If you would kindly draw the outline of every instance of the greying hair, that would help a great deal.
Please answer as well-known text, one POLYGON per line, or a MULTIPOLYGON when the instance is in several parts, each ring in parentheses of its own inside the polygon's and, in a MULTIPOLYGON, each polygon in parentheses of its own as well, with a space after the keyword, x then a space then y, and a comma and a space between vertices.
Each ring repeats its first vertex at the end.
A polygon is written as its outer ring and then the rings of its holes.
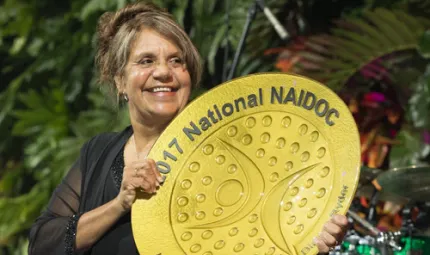
POLYGON ((108 12, 102 15, 99 21, 97 33, 98 37, 98 47, 96 57, 96 61, 100 74, 99 82, 107 84, 115 91, 115 77, 122 77, 125 75, 124 71, 128 61, 131 50, 138 35, 144 29, 150 29, 158 33, 177 46, 181 52, 185 61, 186 67, 191 76, 192 88, 197 88, 201 78, 202 67, 199 53, 184 30, 174 21, 173 16, 164 10, 152 4, 139 2, 141 3, 130 4, 114 13, 108 12))

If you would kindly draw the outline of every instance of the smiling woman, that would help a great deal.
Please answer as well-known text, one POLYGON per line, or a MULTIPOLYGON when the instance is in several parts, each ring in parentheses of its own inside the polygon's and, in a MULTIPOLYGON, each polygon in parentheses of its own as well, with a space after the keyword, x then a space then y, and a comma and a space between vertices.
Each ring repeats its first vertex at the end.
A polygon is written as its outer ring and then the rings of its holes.
POLYGON ((29 250, 29 254, 137 254, 130 226, 130 210, 138 190, 152 194, 163 181, 152 159, 146 159, 146 155, 154 142, 169 123, 185 106, 189 99, 191 90, 197 87, 201 74, 200 58, 196 49, 186 34, 173 19, 170 14, 151 4, 137 3, 126 7, 114 13, 105 13, 100 19, 98 29, 98 48, 96 60, 100 73, 100 82, 102 86, 108 86, 128 103, 131 125, 119 133, 102 134, 93 138, 83 146, 80 157, 53 194, 47 209, 37 220, 31 229, 29 250))
MULTIPOLYGON (((151 4, 137 3, 125 7, 117 12, 104 14, 100 19, 98 30, 98 48, 96 60, 100 73, 100 83, 116 91, 117 95, 127 102, 131 125, 119 133, 106 133, 95 136, 83 146, 79 157, 62 182, 53 193, 47 208, 32 226, 30 235, 29 254, 138 254, 132 233, 130 211, 138 191, 153 194, 164 181, 156 167, 154 160, 145 158, 151 147, 166 127, 177 114, 183 110, 189 99, 191 90, 197 87, 201 74, 200 58, 196 49, 187 35, 167 12, 151 4)), ((346 225, 346 218, 340 217, 329 222, 320 239, 319 246, 321 251, 326 251, 343 237, 342 226, 346 225)))

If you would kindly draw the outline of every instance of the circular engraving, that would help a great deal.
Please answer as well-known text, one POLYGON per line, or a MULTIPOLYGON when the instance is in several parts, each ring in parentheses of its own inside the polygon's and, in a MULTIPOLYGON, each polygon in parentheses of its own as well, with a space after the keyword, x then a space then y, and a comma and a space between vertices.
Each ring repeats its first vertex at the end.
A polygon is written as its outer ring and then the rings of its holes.
POLYGON ((251 128, 253 128, 254 127, 256 123, 256 119, 253 117, 249 117, 246 121, 245 123, 246 127, 251 128))
POLYGON ((215 209, 213 213, 215 217, 216 216, 219 216, 223 214, 223 209, 220 207, 219 207, 215 209))
POLYGON ((242 138, 242 142, 244 145, 248 145, 251 144, 252 140, 252 138, 248 133, 246 136, 245 134, 242 138))
POLYGON ((214 254, 210 251, 206 251, 208 252, 203 253, 203 255, 212 255, 214 254))
POLYGON ((224 182, 218 187, 218 188, 216 192, 216 199, 219 204, 223 206, 231 206, 235 204, 240 200, 243 195, 244 190, 242 185, 239 181, 235 180, 228 180, 224 182))
POLYGON ((316 195, 317 198, 322 198, 326 193, 326 189, 324 188, 320 188, 322 189, 319 189, 316 195))
POLYGON ((214 248, 218 250, 224 248, 225 244, 226 243, 222 240, 217 241, 214 245, 214 248))
POLYGON ((256 240, 254 244, 255 249, 256 248, 259 248, 263 246, 264 244, 264 239, 262 238, 260 238, 256 240))
POLYGON ((228 173, 230 174, 234 174, 237 170, 237 166, 234 164, 233 164, 229 166, 227 170, 228 173))
POLYGON ((303 152, 301 156, 301 161, 304 162, 308 161, 310 157, 310 153, 306 151, 307 152, 303 152))
POLYGON ((307 199, 306 198, 302 198, 299 203, 299 207, 304 207, 307 203, 307 199))
POLYGON ((312 209, 311 208, 307 214, 308 219, 309 218, 313 218, 316 214, 317 213, 317 209, 313 208, 312 209))
POLYGON ((229 231, 229 235, 232 236, 236 236, 237 235, 239 231, 238 228, 235 227, 233 228, 229 231))
POLYGON ((206 196, 203 194, 200 194, 196 195, 196 200, 198 203, 202 203, 206 200, 206 196))
POLYGON ((207 176, 202 179, 202 184, 206 186, 211 184, 212 182, 212 178, 209 176, 207 176))
POLYGON ((221 155, 220 155, 215 158, 215 159, 218 164, 223 164, 225 161, 225 156, 221 155))
POLYGON ((267 127, 270 126, 272 122, 272 118, 268 115, 264 117, 262 121, 263 125, 263 126, 267 127))
POLYGON ((248 221, 251 223, 253 223, 257 221, 258 219, 258 215, 257 214, 253 214, 250 216, 249 217, 248 221))
POLYGON ((293 167, 293 162, 289 161, 287 162, 286 162, 285 166, 285 170, 288 171, 290 171, 293 167))
POLYGON ((300 147, 299 143, 296 142, 292 144, 290 148, 291 153, 295 154, 296 153, 299 151, 300 147))
POLYGON ((287 224, 289 225, 293 224, 296 220, 296 217, 294 216, 292 216, 288 219, 287 224))
POLYGON ((278 138, 276 142, 276 146, 279 150, 280 149, 284 148, 286 144, 286 140, 285 139, 281 137, 282 138, 278 138))
POLYGON ((311 178, 307 180, 305 186, 307 188, 313 187, 312 186, 314 182, 315 181, 311 178))
POLYGON ((253 237, 257 235, 258 233, 258 229, 256 228, 254 228, 250 230, 248 234, 249 237, 253 237))
POLYGON ((264 133, 260 136, 260 139, 261 143, 268 143, 270 140, 270 134, 266 132, 264 133))
POLYGON ((230 126, 227 130, 227 132, 228 136, 233 137, 237 134, 237 127, 235 126, 230 126))
POLYGON ((186 206, 188 203, 188 198, 183 196, 184 197, 179 197, 177 200, 177 204, 180 206, 186 206))
POLYGON ((321 169, 320 174, 319 172, 320 177, 324 178, 325 177, 329 174, 330 170, 330 169, 329 167, 325 167, 321 169))
POLYGON ((294 230, 294 233, 297 234, 301 233, 303 231, 304 227, 304 225, 303 224, 299 224, 299 226, 298 224, 294 230))
POLYGON ((188 231, 186 232, 185 232, 181 235, 181 239, 184 241, 187 241, 191 239, 192 237, 192 233, 188 231))
POLYGON ((287 116, 288 117, 284 117, 281 122, 281 125, 286 128, 290 126, 291 122, 291 118, 287 116))
POLYGON ((279 174, 275 172, 271 174, 269 178, 270 181, 272 182, 276 182, 279 178, 279 174))
POLYGON ((275 166, 277 163, 277 158, 275 157, 271 157, 268 162, 268 165, 271 166, 275 166))
POLYGON ((299 128, 299 133, 300 135, 304 135, 306 134, 308 130, 308 126, 306 124, 302 124, 299 128))
POLYGON ((201 249, 201 245, 199 244, 195 244, 191 246, 190 250, 192 253, 196 253, 200 251, 201 249))
POLYGON ((266 253, 265 255, 273 255, 274 254, 276 250, 275 247, 270 247, 266 253))
POLYGON ((317 131, 313 131, 310 136, 310 140, 311 142, 315 142, 317 141, 319 137, 319 133, 317 131))
POLYGON ((190 188, 192 186, 192 182, 190 180, 186 179, 187 180, 183 180, 181 184, 181 187, 186 190, 190 188))
POLYGON ((243 243, 238 243, 238 245, 237 243, 233 249, 235 252, 239 252, 243 250, 245 246, 243 243))
POLYGON ((326 153, 326 149, 324 147, 320 147, 322 148, 318 149, 317 153, 317 157, 320 158, 324 157, 325 153, 326 153))
POLYGON ((256 153, 256 157, 260 158, 264 157, 265 153, 265 150, 261 148, 257 150, 256 153))
POLYGON ((202 238, 208 240, 206 239, 210 239, 213 235, 213 232, 211 230, 207 230, 202 233, 202 238))
POLYGON ((292 203, 290 202, 285 203, 283 204, 283 208, 285 211, 289 211, 292 207, 292 203))
POLYGON ((298 187, 294 187, 290 189, 289 192, 290 195, 293 196, 297 195, 299 191, 299 188, 298 187))
POLYGON ((200 167, 200 164, 198 162, 194 162, 190 164, 189 169, 190 171, 194 173, 199 171, 200 167))
POLYGON ((179 222, 182 222, 180 223, 187 221, 189 217, 188 214, 184 213, 180 213, 177 218, 179 222))
POLYGON ((209 144, 203 147, 203 153, 207 155, 209 155, 213 153, 214 149, 215 148, 211 145, 209 144))

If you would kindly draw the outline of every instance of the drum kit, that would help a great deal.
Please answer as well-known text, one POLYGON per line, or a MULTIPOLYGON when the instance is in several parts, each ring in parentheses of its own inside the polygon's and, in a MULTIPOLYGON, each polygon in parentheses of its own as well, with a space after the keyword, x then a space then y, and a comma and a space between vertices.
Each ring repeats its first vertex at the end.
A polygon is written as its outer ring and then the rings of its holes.
POLYGON ((368 208, 363 209, 363 206, 353 204, 347 213, 351 226, 347 233, 343 243, 337 246, 330 254, 333 255, 360 254, 371 255, 375 254, 386 255, 421 255, 430 254, 430 236, 427 232, 430 227, 430 166, 414 166, 402 168, 396 168, 385 171, 378 169, 362 166, 356 198, 363 197, 371 201, 368 208), (400 204, 402 208, 397 214, 401 216, 401 226, 393 231, 383 231, 377 228, 373 222, 377 222, 378 215, 375 202, 400 204))

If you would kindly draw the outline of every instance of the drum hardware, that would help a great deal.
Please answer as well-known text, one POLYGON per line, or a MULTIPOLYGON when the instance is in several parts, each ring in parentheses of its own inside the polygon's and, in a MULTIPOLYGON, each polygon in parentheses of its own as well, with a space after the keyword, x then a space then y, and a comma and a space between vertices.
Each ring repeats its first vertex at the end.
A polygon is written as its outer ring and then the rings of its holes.
MULTIPOLYGON (((360 238, 358 238, 358 243, 363 244, 370 246, 376 246, 380 251, 382 255, 388 255, 393 254, 393 251, 399 251, 403 249, 399 244, 401 236, 401 232, 383 232, 374 227, 371 223, 366 220, 362 218, 356 213, 348 209, 348 215, 368 230, 372 234, 371 238, 375 241, 360 242, 363 240, 360 238)), ((348 239, 349 240, 357 240, 357 239, 348 239)))
POLYGON ((375 224, 376 224, 377 219, 376 218, 376 210, 379 199, 379 193, 377 189, 375 187, 373 193, 373 194, 370 200, 368 212, 367 217, 367 219, 370 223, 375 224))

